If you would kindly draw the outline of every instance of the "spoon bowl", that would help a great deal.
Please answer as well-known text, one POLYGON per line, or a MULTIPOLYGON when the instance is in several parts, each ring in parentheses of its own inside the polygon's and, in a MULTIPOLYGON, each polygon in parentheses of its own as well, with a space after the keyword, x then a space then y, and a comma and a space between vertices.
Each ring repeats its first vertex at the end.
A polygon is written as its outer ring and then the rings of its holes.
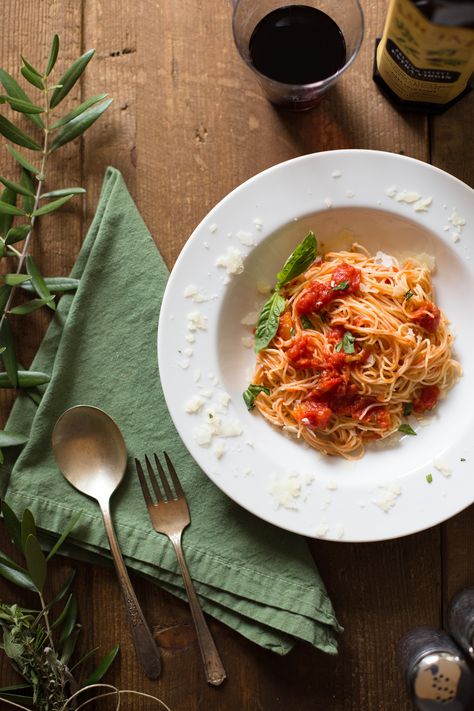
POLYGON ((96 407, 80 405, 69 409, 57 420, 52 437, 52 444, 55 457, 59 467, 65 478, 79 491, 101 502, 109 498, 123 479, 127 461, 127 452, 123 437, 116 423, 108 414, 96 407))
POLYGON ((119 428, 112 418, 97 407, 79 405, 66 410, 56 423, 52 436, 53 452, 60 470, 68 482, 80 492, 95 499, 99 503, 110 547, 123 597, 137 657, 147 677, 153 680, 159 676, 161 668, 159 651, 147 624, 132 585, 117 541, 110 510, 110 498, 122 480, 126 469, 127 459, 127 452, 124 440, 119 428))

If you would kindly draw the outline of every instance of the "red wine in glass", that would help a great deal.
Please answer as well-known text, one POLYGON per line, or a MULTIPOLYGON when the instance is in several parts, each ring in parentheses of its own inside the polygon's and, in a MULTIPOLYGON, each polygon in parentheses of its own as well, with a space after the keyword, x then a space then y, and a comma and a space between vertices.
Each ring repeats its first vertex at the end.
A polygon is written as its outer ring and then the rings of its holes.
POLYGON ((306 85, 318 82, 334 75, 346 63, 346 44, 342 31, 334 20, 324 12, 314 7, 303 5, 289 5, 275 9, 261 19, 253 30, 249 43, 249 51, 252 64, 260 73, 273 80, 289 85, 306 85))

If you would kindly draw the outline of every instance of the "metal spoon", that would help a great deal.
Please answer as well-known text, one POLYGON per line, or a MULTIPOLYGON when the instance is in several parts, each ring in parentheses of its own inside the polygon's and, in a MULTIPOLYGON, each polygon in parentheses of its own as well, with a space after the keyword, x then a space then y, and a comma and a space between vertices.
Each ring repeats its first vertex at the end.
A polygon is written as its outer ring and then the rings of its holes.
POLYGON ((126 468, 127 454, 122 434, 113 419, 100 409, 88 406, 77 406, 66 410, 56 423, 52 436, 52 447, 59 468, 69 483, 82 493, 94 499, 99 503, 115 566, 125 603, 129 622, 137 657, 147 677, 153 679, 159 676, 161 669, 159 651, 146 622, 128 575, 117 541, 110 513, 110 498, 122 480, 126 468))

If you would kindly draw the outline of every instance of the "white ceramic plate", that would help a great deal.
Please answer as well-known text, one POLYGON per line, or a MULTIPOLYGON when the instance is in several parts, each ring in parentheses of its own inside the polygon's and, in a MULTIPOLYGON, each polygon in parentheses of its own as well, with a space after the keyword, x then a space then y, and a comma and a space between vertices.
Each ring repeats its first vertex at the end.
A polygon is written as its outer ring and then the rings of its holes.
POLYGON ((407 535, 445 520, 474 502, 474 417, 473 322, 474 286, 473 231, 474 223, 474 190, 445 172, 408 157, 375 151, 343 150, 308 155, 274 166, 246 182, 223 199, 196 228, 177 260, 165 292, 158 329, 158 352, 160 373, 167 404, 178 431, 190 453, 213 482, 241 506, 273 524, 307 536, 349 541, 381 540, 407 535), (424 427, 416 425, 417 436, 404 436, 391 448, 372 448, 356 463, 322 455, 272 428, 256 411, 248 412, 241 397, 253 372, 255 355, 243 342, 251 336, 251 327, 240 324, 243 317, 259 308, 267 297, 257 293, 257 282, 265 281, 273 286, 276 273, 310 228, 326 249, 347 246, 354 238, 375 252, 379 249, 396 256, 424 252, 435 256, 437 267, 434 277, 437 302, 450 318, 455 336, 455 355, 463 364, 464 374, 424 427), (215 265, 232 250, 242 253, 244 272, 229 277, 225 267, 215 265), (415 210, 417 204, 395 199, 402 191, 417 192, 422 200, 433 199, 425 211, 415 210), (210 422, 218 431, 237 436, 210 436, 210 422), (199 412, 186 412, 203 403, 199 412))

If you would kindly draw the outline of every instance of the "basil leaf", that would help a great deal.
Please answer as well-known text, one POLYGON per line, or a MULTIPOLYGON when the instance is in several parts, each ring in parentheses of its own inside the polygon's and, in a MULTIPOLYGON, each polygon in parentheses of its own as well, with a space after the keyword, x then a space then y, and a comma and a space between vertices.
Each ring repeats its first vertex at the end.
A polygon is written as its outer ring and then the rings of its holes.
POLYGON ((411 402, 407 402, 403 404, 403 415, 406 417, 410 415, 412 413, 413 409, 413 403, 411 402))
POLYGON ((343 290, 347 289, 349 285, 349 281, 348 280, 340 282, 337 286, 332 287, 332 291, 343 290))
POLYGON ((408 290, 405 295, 405 300, 407 301, 412 298, 412 297, 414 294, 415 293, 410 290, 408 290))
POLYGON ((405 434, 412 435, 416 436, 417 434, 409 424, 405 423, 404 423, 399 426, 398 431, 403 433, 405 434))
POLYGON ((427 483, 431 484, 433 480, 432 474, 430 473, 429 472, 426 476, 426 479, 427 483))
POLYGON ((343 346, 343 342, 341 340, 340 343, 339 341, 335 347, 336 352, 340 352, 341 351, 343 346))
POLYGON ((262 308, 256 328, 255 337, 255 352, 257 353, 268 345, 275 335, 278 329, 280 316, 284 310, 286 305, 285 299, 276 291, 267 301, 262 308))
POLYGON ((255 400, 259 393, 263 392, 268 395, 271 393, 268 387, 252 384, 251 384, 243 394, 243 398, 246 405, 249 411, 253 409, 255 405, 255 400))
POLYGON ((355 350, 354 346, 355 338, 351 332, 346 331, 343 336, 342 342, 342 346, 346 354, 354 354, 355 350))
POLYGON ((314 331, 314 326, 310 320, 307 316, 303 314, 300 319, 303 329, 313 329, 314 331))
POLYGON ((311 230, 306 236, 303 241, 299 244, 286 261, 282 269, 277 275, 277 283, 276 288, 278 289, 305 271, 315 259, 317 250, 317 241, 313 232, 311 230))

